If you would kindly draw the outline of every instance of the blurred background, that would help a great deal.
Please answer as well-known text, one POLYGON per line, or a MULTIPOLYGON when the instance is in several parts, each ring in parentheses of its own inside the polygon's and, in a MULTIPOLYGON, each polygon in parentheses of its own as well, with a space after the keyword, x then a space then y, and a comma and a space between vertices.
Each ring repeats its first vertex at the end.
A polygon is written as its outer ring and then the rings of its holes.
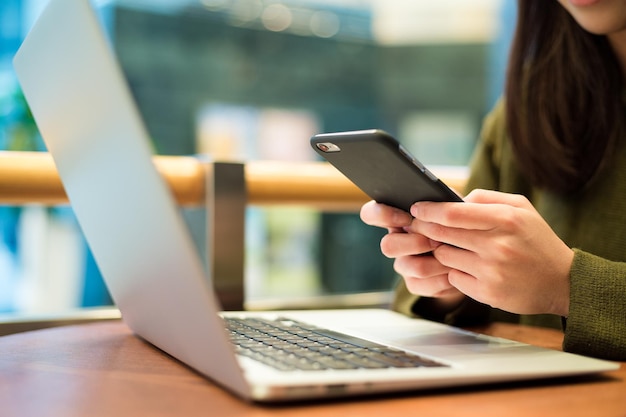
MULTIPOLYGON (((501 94, 510 37, 515 23, 515 2, 508 0, 218 0, 121 0, 117 1, 94 1, 147 125, 157 153, 168 155, 209 154, 214 160, 275 160, 308 161, 317 159, 308 142, 310 136, 322 132, 376 128, 388 130, 426 164, 466 167, 478 135, 483 118, 501 94)), ((321 213, 309 208, 281 207, 246 209, 246 300, 253 306, 271 300, 273 309, 293 299, 364 293, 388 294, 397 280, 390 261, 378 252, 383 231, 363 225, 356 213, 321 213)), ((112 303, 70 208, 32 206, 20 207, 0 206, 0 313, 46 313, 79 307, 108 306, 112 303)), ((0 150, 46 151, 17 83, 11 61, 22 40, 48 0, 3 0, 0 4, 0 150)), ((202 213, 187 210, 189 225, 195 231, 202 229, 202 213)), ((206 250, 200 238, 199 250, 206 250)))

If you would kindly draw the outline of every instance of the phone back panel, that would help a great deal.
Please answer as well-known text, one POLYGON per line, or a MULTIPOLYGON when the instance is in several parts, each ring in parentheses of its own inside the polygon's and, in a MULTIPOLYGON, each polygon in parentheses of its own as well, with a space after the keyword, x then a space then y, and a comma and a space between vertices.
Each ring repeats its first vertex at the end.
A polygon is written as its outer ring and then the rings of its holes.
POLYGON ((334 166, 369 196, 378 202, 400 208, 409 211, 412 204, 418 201, 463 201, 460 197, 432 174, 414 157, 407 152, 393 137, 381 130, 370 130, 316 135, 310 140, 315 151, 334 166))

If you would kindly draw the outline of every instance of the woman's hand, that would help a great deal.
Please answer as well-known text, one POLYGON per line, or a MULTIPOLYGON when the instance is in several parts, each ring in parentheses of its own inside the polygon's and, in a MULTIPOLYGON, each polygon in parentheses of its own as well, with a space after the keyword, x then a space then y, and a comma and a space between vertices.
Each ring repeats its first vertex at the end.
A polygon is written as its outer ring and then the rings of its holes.
POLYGON ((410 214, 400 209, 370 201, 361 208, 361 218, 366 224, 386 228, 390 232, 381 239, 381 250, 384 255, 390 258, 395 258, 394 267, 395 271, 402 276, 410 293, 419 295, 442 298, 442 307, 445 299, 452 305, 459 302, 464 298, 462 294, 448 282, 449 267, 443 265, 430 253, 438 244, 418 233, 406 233, 412 226, 413 218, 410 214))
MULTIPOLYGON (((428 251, 428 242, 438 264, 437 271, 446 275, 449 285, 480 302, 511 312, 521 314, 533 314, 548 313, 567 316, 569 308, 569 273, 574 256, 573 252, 553 231, 525 197, 492 191, 475 190, 465 198, 465 203, 443 203, 421 202, 414 204, 410 211, 414 218, 409 227, 403 227, 408 233, 403 242, 418 254, 428 251)), ((390 239, 383 243, 385 254, 401 254, 402 239, 390 239)), ((411 269, 405 257, 397 258, 406 277, 411 269)), ((420 276, 426 271, 426 264, 418 263, 412 265, 413 271, 420 276)), ((367 218, 372 213, 364 208, 361 215, 367 218)))

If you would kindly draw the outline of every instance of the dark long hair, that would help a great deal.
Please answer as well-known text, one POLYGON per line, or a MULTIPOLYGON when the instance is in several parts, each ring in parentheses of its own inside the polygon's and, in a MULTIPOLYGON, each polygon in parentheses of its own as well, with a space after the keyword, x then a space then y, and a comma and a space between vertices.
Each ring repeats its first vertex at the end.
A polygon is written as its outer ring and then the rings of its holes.
POLYGON ((518 0, 518 21, 510 57, 505 90, 507 107, 506 114, 509 132, 520 169, 534 185, 563 194, 581 190, 593 180, 609 162, 617 143, 626 131, 624 116, 624 79, 616 57, 606 37, 590 34, 583 29, 556 0, 518 0))

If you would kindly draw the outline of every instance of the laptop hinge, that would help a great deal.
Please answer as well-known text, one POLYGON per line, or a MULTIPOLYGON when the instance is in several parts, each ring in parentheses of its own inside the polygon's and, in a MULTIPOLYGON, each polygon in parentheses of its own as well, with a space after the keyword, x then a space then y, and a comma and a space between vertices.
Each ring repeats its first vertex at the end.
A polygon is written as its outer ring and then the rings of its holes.
POLYGON ((206 171, 206 195, 207 269, 217 295, 223 310, 244 310, 244 251, 245 229, 245 213, 247 198, 244 164, 235 162, 207 162, 205 163, 206 171))

